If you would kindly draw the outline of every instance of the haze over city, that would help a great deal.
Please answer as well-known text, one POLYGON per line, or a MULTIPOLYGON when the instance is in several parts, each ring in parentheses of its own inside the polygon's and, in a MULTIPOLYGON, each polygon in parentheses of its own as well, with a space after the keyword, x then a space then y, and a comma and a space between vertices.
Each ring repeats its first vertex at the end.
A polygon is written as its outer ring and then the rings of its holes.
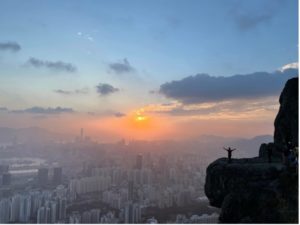
POLYGON ((298 146, 298 0, 75 0, 0 0, 0 223, 61 224, 114 224, 169 223, 173 224, 244 223, 298 223, 298 146))

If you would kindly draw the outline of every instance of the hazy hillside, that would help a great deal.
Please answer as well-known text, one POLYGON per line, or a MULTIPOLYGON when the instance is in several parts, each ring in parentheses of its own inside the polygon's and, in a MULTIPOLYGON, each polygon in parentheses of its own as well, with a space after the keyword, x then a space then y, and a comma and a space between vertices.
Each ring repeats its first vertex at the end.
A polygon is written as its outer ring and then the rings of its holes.
POLYGON ((28 141, 37 142, 52 140, 58 140, 63 139, 68 137, 68 135, 64 135, 57 133, 52 132, 42 128, 37 127, 33 127, 16 129, 14 128, 0 127, 0 143, 10 143, 14 141, 20 142, 24 142, 28 141))

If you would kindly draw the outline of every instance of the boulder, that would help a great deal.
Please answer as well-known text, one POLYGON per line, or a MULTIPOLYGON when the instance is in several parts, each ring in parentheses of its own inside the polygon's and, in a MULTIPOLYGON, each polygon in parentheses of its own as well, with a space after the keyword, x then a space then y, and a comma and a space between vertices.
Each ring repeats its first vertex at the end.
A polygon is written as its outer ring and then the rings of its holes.
POLYGON ((222 209, 219 220, 223 223, 298 223, 298 167, 288 167, 283 164, 281 158, 281 150, 286 147, 287 142, 292 142, 293 146, 298 146, 298 78, 293 78, 287 82, 280 97, 280 108, 275 121, 274 143, 262 144, 260 148, 258 157, 239 159, 232 159, 232 163, 228 163, 227 158, 220 158, 210 164, 207 168, 206 174, 205 191, 211 205, 222 209), (268 157, 267 153, 269 148, 273 150, 272 164, 267 162, 268 157))

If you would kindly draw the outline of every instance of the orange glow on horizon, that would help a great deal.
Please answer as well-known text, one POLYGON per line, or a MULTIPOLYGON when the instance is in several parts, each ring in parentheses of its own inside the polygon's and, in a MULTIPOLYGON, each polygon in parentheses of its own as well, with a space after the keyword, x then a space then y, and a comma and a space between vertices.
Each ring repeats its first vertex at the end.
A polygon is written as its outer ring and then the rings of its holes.
POLYGON ((138 122, 145 121, 147 118, 143 116, 138 116, 134 119, 138 122))
POLYGON ((154 125, 153 119, 148 116, 145 115, 140 113, 141 112, 135 112, 135 114, 133 115, 129 115, 128 117, 129 123, 127 124, 128 128, 141 131, 145 131, 153 129, 153 125, 154 125))
MULTIPOLYGON (((156 110, 155 106, 141 108, 132 110, 121 117, 116 117, 112 115, 88 115, 76 113, 72 114, 62 114, 59 116, 49 116, 41 118, 34 118, 30 115, 24 114, 16 116, 16 114, 3 114, 1 117, 2 124, 9 126, 13 123, 17 123, 19 127, 23 127, 38 126, 59 134, 69 134, 70 137, 77 135, 81 127, 85 129, 85 134, 92 138, 96 138, 101 141, 115 141, 123 138, 129 140, 146 140, 195 138, 203 134, 212 134, 222 136, 236 136, 247 137, 273 133, 273 122, 278 110, 272 105, 266 109, 255 106, 265 102, 250 102, 244 110, 230 110, 230 105, 223 110, 219 110, 215 112, 193 114, 193 110, 197 110, 202 107, 190 106, 182 111, 187 114, 179 115, 168 113, 167 108, 156 110), (192 113, 189 114, 190 109, 192 113)), ((168 109, 170 112, 173 108, 167 104, 168 109)), ((206 104, 204 108, 209 107, 206 104)))

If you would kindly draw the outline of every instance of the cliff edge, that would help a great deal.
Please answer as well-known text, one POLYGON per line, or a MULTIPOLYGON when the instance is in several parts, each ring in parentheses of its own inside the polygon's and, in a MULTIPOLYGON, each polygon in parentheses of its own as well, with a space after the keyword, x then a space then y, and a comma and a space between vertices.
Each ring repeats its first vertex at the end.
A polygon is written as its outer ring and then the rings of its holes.
POLYGON ((218 159, 208 166, 206 174, 205 192, 212 206, 221 208, 221 213, 219 219, 221 223, 298 223, 298 172, 295 167, 287 167, 282 162, 282 149, 286 147, 287 142, 291 142, 294 146, 298 146, 298 78, 293 78, 288 80, 280 96, 280 108, 274 124, 275 128, 274 137, 274 143, 262 144, 259 151, 259 156, 254 158, 234 159, 229 165, 226 158, 218 159), (273 155, 272 162, 268 164, 267 157, 267 148, 272 148, 273 155))

